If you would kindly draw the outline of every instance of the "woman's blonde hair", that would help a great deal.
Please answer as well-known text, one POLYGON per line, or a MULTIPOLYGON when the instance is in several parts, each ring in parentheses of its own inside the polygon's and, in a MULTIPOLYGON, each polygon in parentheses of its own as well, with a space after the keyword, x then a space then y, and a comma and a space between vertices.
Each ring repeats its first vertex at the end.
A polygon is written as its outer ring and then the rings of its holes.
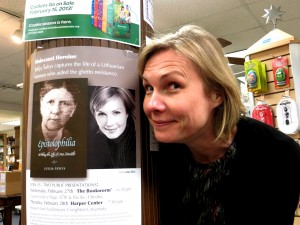
POLYGON ((185 25, 176 32, 163 35, 157 35, 149 41, 146 46, 140 49, 138 61, 138 71, 140 76, 142 76, 147 62, 154 54, 161 50, 170 49, 174 50, 191 60, 195 64, 199 71, 199 75, 205 84, 205 92, 208 97, 212 90, 218 95, 223 97, 223 103, 214 110, 214 131, 216 136, 216 140, 220 139, 227 141, 233 129, 236 125, 241 116, 245 114, 245 108, 241 100, 240 89, 237 80, 228 64, 228 60, 225 56, 221 45, 214 36, 200 27, 195 25, 185 25))

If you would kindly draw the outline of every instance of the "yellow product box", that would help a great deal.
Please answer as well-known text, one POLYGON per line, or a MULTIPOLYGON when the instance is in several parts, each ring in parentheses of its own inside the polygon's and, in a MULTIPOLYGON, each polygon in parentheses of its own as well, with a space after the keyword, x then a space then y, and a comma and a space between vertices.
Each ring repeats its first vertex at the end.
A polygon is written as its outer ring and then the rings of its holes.
POLYGON ((22 175, 21 177, 22 172, 20 171, 1 171, 0 174, 0 195, 8 195, 21 194, 22 190, 22 175))

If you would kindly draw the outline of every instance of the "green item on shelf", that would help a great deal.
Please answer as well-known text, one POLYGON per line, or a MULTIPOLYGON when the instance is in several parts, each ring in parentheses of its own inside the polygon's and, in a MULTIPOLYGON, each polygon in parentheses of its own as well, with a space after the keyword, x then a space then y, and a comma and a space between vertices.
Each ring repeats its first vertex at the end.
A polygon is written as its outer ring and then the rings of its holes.
POLYGON ((264 93, 268 91, 267 81, 266 68, 266 64, 261 62, 261 61, 254 59, 252 60, 247 61, 244 63, 245 73, 245 79, 247 83, 248 91, 251 92, 258 94, 259 93, 264 93))

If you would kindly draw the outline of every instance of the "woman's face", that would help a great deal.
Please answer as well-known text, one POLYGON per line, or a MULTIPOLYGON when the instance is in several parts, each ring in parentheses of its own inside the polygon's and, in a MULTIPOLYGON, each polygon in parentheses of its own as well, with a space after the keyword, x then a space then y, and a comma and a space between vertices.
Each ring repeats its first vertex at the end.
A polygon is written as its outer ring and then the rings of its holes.
POLYGON ((110 139, 115 139, 119 137, 124 131, 126 127, 128 115, 126 111, 125 106, 121 98, 117 97, 113 97, 105 104, 95 112, 95 118, 98 125, 101 131, 110 139))
POLYGON ((148 61, 145 67, 143 77, 143 85, 146 92, 144 97, 143 108, 153 128, 155 136, 158 141, 169 143, 192 143, 202 137, 205 132, 211 132, 213 120, 213 109, 221 103, 221 99, 213 93, 208 97, 204 92, 204 84, 194 64, 188 59, 172 50, 164 50, 153 55, 148 61))
POLYGON ((42 126, 48 130, 51 131, 55 131, 60 129, 63 128, 72 116, 75 111, 76 107, 72 94, 68 92, 65 88, 58 88, 50 91, 41 99, 40 106, 40 110, 42 117, 42 126))

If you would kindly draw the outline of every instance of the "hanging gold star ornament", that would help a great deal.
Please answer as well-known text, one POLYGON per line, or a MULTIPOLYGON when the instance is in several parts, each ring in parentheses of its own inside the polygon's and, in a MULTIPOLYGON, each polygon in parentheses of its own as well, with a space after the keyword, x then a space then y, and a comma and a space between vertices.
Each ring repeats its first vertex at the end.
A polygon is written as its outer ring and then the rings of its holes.
POLYGON ((271 5, 270 9, 265 9, 263 10, 267 13, 261 17, 266 18, 266 23, 267 25, 270 21, 270 19, 273 23, 275 29, 276 27, 276 19, 281 20, 281 15, 285 13, 286 12, 280 11, 281 6, 280 6, 277 8, 272 5, 271 5))

